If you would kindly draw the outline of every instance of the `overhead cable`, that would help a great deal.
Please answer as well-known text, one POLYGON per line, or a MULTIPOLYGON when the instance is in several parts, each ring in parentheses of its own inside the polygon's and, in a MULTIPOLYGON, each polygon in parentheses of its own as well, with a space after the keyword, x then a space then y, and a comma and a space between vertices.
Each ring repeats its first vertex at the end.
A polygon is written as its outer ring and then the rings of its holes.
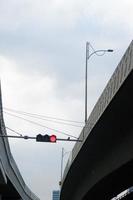
POLYGON ((70 122, 82 124, 84 124, 84 122, 77 121, 73 120, 64 119, 60 118, 52 117, 44 115, 37 114, 33 113, 26 112, 17 110, 4 107, 4 110, 6 110, 18 113, 22 114, 22 113, 26 115, 27 114, 28 115, 42 117, 43 118, 54 119, 59 121, 70 122))
POLYGON ((13 117, 15 117, 23 120, 38 126, 51 130, 62 134, 67 136, 72 137, 77 139, 78 138, 74 136, 64 132, 65 131, 62 131, 55 129, 49 127, 41 124, 37 122, 31 120, 18 116, 14 114, 12 114, 8 112, 3 111, 5 112, 4 113, 13 117))
POLYGON ((84 126, 72 124, 63 122, 59 121, 61 122, 57 121, 48 119, 45 119, 45 117, 37 116, 35 114, 25 113, 27 112, 18 111, 10 109, 6 109, 4 110, 9 110, 11 112, 16 113, 20 115, 24 115, 30 117, 43 120, 46 121, 47 121, 59 124, 67 125, 75 127, 81 128, 84 126))

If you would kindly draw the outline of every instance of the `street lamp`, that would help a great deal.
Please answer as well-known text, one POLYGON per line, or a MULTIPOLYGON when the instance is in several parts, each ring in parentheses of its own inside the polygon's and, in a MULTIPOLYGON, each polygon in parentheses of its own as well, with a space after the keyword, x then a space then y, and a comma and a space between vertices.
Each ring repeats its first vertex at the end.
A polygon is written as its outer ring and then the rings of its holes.
POLYGON ((102 50, 95 50, 92 45, 88 42, 86 42, 86 61, 85 76, 85 125, 87 121, 87 75, 88 71, 87 73, 88 65, 88 61, 93 54, 94 56, 94 54, 98 56, 102 56, 107 52, 113 52, 113 50, 112 49, 102 50), (90 52, 90 48, 93 50, 91 54, 90 52))
POLYGON ((70 151, 66 152, 65 153, 64 148, 62 148, 61 159, 61 178, 59 183, 60 187, 62 185, 63 171, 63 160, 65 155, 69 153, 70 153, 70 151))

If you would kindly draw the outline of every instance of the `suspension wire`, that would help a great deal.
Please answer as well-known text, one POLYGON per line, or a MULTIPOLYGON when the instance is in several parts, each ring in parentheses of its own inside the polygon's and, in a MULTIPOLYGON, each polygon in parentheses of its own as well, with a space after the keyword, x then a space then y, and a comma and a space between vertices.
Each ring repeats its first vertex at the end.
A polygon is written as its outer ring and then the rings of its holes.
POLYGON ((64 135, 78 139, 78 138, 72 135, 66 133, 62 131, 48 127, 41 124, 33 121, 31 120, 26 119, 22 117, 9 113, 4 111, 4 113, 13 117, 15 117, 23 120, 33 124, 47 129, 60 133, 64 135))
POLYGON ((12 129, 6 126, 5 128, 11 131, 20 136, 24 136, 23 135, 12 129))
POLYGON ((43 118, 46 116, 43 117, 39 116, 34 115, 36 114, 25 113, 27 112, 18 111, 14 110, 14 112, 11 108, 11 111, 10 110, 10 109, 6 109, 4 110, 9 110, 10 112, 16 113, 22 115, 23 115, 34 118, 39 119, 46 121, 47 121, 60 124, 67 125, 80 128, 84 127, 80 125, 76 125, 68 123, 56 121, 48 119, 43 118))
POLYGON ((33 113, 26 112, 17 110, 4 107, 4 109, 10 111, 18 113, 22 114, 20 113, 31 115, 40 117, 44 118, 53 119, 61 121, 70 122, 84 124, 84 122, 77 121, 64 119, 60 118, 53 117, 42 115, 37 114, 33 113))
POLYGON ((96 51, 92 45, 91 44, 90 42, 89 45, 92 49, 94 51, 96 51))

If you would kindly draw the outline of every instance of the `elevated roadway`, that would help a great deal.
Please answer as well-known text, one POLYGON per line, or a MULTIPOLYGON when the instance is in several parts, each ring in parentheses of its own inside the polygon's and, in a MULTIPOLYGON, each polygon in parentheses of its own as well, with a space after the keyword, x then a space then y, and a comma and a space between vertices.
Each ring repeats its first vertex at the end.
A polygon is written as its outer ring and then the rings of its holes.
POLYGON ((72 151, 71 157, 69 159, 65 169, 63 178, 62 182, 61 193, 61 200, 69 200, 67 199, 76 200, 98 200, 96 199, 108 200, 115 196, 122 191, 133 185, 133 40, 130 45, 121 60, 94 108, 85 126, 80 135, 79 139, 83 139, 83 143, 76 143, 72 151))
MULTIPOLYGON (((22 177, 16 164, 15 160, 14 160, 10 150, 9 143, 7 138, 0 137, 0 200, 39 200, 39 198, 33 193, 31 191, 27 186, 24 181, 22 177)), ((2 102, 1 95, 1 90, 0 92, 0 135, 6 135, 6 131, 3 118, 2 102)))

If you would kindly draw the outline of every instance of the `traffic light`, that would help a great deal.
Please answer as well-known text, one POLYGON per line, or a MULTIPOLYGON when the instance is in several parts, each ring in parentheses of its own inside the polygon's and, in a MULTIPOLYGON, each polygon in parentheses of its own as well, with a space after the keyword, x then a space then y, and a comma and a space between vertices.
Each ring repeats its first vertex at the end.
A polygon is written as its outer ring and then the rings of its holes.
POLYGON ((36 141, 39 142, 48 142, 55 143, 57 138, 56 139, 56 135, 52 135, 50 136, 46 134, 47 135, 43 135, 39 134, 36 136, 36 141))
POLYGON ((56 138, 57 140, 56 135, 51 135, 50 138, 50 142, 54 142, 52 143, 56 142, 56 138))

